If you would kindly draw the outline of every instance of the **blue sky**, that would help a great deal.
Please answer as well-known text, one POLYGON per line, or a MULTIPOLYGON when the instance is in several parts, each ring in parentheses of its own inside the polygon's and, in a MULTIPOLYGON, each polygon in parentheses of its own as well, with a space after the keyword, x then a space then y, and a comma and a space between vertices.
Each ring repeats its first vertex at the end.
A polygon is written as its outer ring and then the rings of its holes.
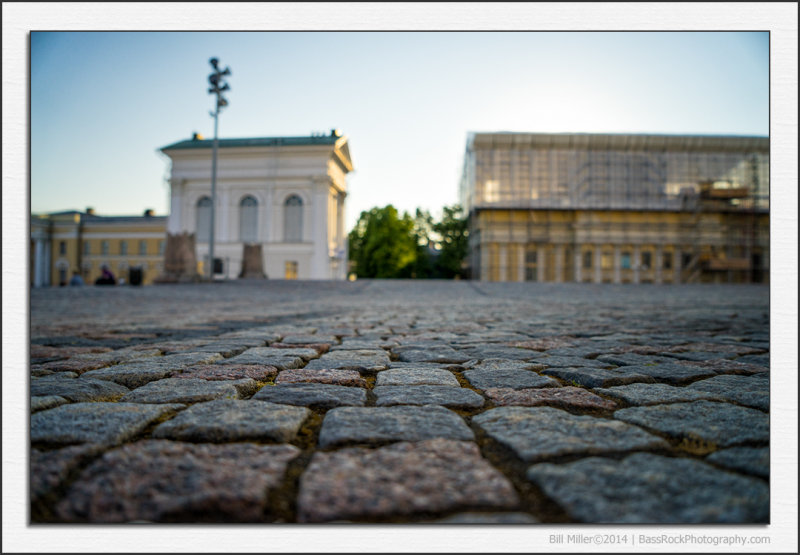
POLYGON ((168 214, 167 161, 156 149, 199 132, 213 137, 212 96, 207 93, 208 59, 214 55, 231 68, 229 104, 220 117, 220 137, 303 135, 339 128, 349 137, 356 172, 349 177, 348 229, 362 210, 391 203, 405 211, 420 206, 437 214, 441 206, 455 203, 467 133, 471 131, 580 132, 617 132, 769 135, 769 37, 763 32, 381 32, 38 32, 31 35, 31 208, 34 213, 91 207, 104 214, 138 214, 148 207, 168 214))

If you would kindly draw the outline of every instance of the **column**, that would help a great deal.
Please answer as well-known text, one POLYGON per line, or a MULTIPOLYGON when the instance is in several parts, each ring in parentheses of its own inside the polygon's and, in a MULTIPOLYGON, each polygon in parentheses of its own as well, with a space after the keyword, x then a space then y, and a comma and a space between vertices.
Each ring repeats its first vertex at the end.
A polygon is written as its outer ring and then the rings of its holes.
POLYGON ((617 284, 621 283, 621 250, 620 246, 616 245, 614 247, 613 254, 614 258, 613 259, 614 268, 613 279, 613 283, 617 284))
POLYGON ((656 246, 655 255, 655 284, 662 284, 663 282, 662 272, 663 264, 663 246, 659 244, 656 246))
POLYGON ((542 282, 546 282, 546 248, 543 244, 537 247, 537 281, 542 282))
POLYGON ((313 279, 327 279, 329 274, 328 238, 327 234, 328 230, 327 207, 328 194, 326 182, 315 182, 312 204, 309 208, 308 214, 313 218, 313 235, 312 240, 313 244, 312 267, 309 274, 300 266, 298 276, 301 280, 304 274, 313 279))
POLYGON ((682 259, 681 250, 676 244, 676 246, 673 252, 673 271, 674 275, 673 280, 673 284, 677 284, 681 283, 681 269, 682 259))
POLYGON ((634 245, 633 250, 633 283, 640 284, 640 268, 641 264, 640 247, 639 245, 634 245))
POLYGON ((516 281, 523 282, 525 281, 525 266, 526 262, 525 255, 525 244, 517 244, 516 247, 517 252, 517 256, 516 281))
POLYGON ((35 242, 35 247, 34 251, 35 255, 34 262, 34 281, 33 286, 38 288, 43 286, 44 282, 43 277, 44 263, 43 256, 44 252, 43 241, 38 238, 35 242))
POLYGON ((480 263, 480 272, 479 279, 482 281, 489 281, 491 276, 490 275, 491 269, 490 265, 492 252, 488 243, 482 243, 479 245, 480 263))
POLYGON ((561 283, 563 280, 564 262, 564 244, 555 244, 555 272, 554 281, 557 283, 561 283))
POLYGON ((596 245, 594 249, 594 283, 602 283, 602 249, 600 245, 596 245))
POLYGON ((578 283, 582 282, 582 254, 580 245, 575 245, 574 260, 574 281, 578 283))
POLYGON ((508 265, 507 256, 507 244, 498 244, 498 250, 499 248, 498 257, 498 281, 507 281, 507 269, 508 265))

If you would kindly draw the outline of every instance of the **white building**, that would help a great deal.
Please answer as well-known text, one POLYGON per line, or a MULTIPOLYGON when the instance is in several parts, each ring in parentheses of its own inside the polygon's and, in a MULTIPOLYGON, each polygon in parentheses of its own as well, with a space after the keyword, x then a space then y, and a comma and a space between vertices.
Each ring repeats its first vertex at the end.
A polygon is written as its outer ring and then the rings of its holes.
MULTIPOLYGON (((218 146, 216 190, 214 256, 217 260, 216 277, 236 278, 241 274, 244 244, 260 244, 263 256, 263 271, 269 279, 345 279, 347 271, 347 234, 345 230, 345 199, 347 194, 346 175, 353 170, 346 137, 334 129, 330 135, 322 136, 219 139, 218 146)), ((167 225, 168 234, 195 233, 198 273, 205 274, 203 263, 208 261, 211 214, 212 140, 197 136, 159 149, 171 159, 171 209, 167 225)))

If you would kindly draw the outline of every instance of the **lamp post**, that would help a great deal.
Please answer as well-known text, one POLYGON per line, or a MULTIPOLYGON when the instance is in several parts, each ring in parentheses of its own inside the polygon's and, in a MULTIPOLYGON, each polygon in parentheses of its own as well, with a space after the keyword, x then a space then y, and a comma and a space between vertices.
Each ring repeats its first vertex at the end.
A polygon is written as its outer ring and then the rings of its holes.
POLYGON ((212 152, 211 204, 210 217, 209 260, 209 268, 208 273, 209 281, 213 282, 214 270, 215 215, 216 195, 217 154, 218 146, 218 118, 220 110, 229 103, 222 95, 221 93, 230 89, 228 84, 223 82, 223 77, 231 75, 231 70, 227 67, 222 71, 218 66, 219 62, 217 58, 211 58, 209 62, 213 68, 213 72, 208 77, 210 83, 209 94, 216 94, 216 100, 215 109, 211 114, 214 119, 214 136, 212 152))

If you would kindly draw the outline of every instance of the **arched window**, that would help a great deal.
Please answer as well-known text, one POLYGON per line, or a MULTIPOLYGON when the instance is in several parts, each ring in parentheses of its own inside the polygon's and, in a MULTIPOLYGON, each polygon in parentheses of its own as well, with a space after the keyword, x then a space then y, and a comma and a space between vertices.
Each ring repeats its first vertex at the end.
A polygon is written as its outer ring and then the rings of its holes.
POLYGON ((254 197, 248 195, 241 199, 239 210, 240 234, 240 241, 246 243, 252 243, 257 242, 258 226, 258 202, 254 197))
POLYGON ((301 198, 296 195, 292 195, 285 201, 284 208, 284 242, 302 242, 303 238, 303 203, 301 198))
POLYGON ((198 200, 196 208, 197 208, 196 233, 195 240, 198 242, 208 242, 210 237, 211 219, 211 207, 212 205, 211 198, 207 196, 203 196, 198 200))

